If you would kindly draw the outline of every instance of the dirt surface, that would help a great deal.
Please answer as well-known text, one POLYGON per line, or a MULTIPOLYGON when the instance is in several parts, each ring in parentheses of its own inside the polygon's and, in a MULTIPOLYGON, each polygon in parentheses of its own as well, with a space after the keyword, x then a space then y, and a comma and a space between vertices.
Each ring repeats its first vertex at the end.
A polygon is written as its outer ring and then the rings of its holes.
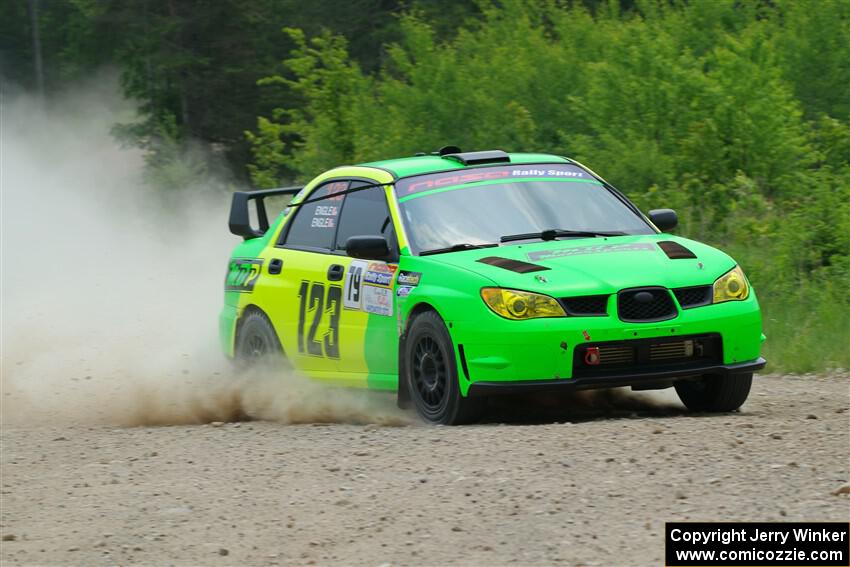
POLYGON ((37 427, 5 426, 2 431, 2 561, 3 565, 70 564, 289 565, 293 564, 490 565, 663 565, 663 522, 675 520, 850 520, 850 496, 833 493, 848 483, 850 381, 845 374, 825 377, 766 376, 757 378, 751 398, 740 413, 714 416, 686 414, 668 395, 602 397, 603 403, 574 400, 568 412, 538 411, 537 424, 506 410, 497 411, 489 423, 462 428, 327 424, 286 425, 260 421, 205 425, 117 428, 107 426, 37 427))

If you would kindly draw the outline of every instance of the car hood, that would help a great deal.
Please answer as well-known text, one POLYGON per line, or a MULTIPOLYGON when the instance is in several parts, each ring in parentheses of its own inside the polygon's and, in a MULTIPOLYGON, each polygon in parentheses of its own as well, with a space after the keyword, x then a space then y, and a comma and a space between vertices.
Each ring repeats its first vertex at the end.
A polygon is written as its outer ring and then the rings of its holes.
POLYGON ((511 245, 443 254, 435 258, 444 263, 475 272, 490 279, 502 287, 532 291, 559 296, 574 296, 613 293, 626 288, 656 286, 672 288, 710 284, 721 275, 735 266, 735 262, 726 254, 702 243, 666 234, 588 238, 579 238, 511 245))

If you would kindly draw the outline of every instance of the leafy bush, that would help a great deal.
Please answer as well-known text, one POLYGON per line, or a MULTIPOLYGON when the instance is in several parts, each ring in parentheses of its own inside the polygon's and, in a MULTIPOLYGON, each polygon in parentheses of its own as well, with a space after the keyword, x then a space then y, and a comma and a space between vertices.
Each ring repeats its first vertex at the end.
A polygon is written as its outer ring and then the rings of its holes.
POLYGON ((285 84, 301 98, 296 106, 278 108, 270 118, 260 118, 257 134, 248 134, 254 149, 253 179, 260 185, 276 185, 284 171, 294 171, 303 181, 332 166, 432 150, 449 143, 468 149, 536 150, 569 155, 595 169, 644 208, 671 206, 680 210, 682 234, 719 245, 738 258, 758 291, 764 307, 767 349, 774 370, 805 371, 850 366, 850 255, 850 4, 841 0, 786 0, 764 3, 729 0, 682 3, 636 0, 636 9, 622 12, 619 1, 601 2, 593 13, 580 5, 541 0, 504 0, 498 3, 479 2, 481 16, 464 24, 451 40, 441 41, 429 23, 412 11, 399 19, 401 41, 388 46, 385 61, 375 73, 365 73, 347 54, 345 39, 327 33, 310 39, 296 29, 286 31, 297 46, 278 73, 263 82, 285 84))

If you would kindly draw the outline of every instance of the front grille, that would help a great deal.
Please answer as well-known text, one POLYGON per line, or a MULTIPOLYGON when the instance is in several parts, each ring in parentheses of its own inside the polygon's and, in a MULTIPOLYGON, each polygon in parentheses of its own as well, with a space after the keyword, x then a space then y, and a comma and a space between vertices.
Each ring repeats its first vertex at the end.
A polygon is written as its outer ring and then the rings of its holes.
POLYGON ((634 362, 635 352, 634 348, 630 346, 604 346, 599 347, 600 363, 602 365, 626 365, 634 362))
POLYGON ((562 303, 568 315, 575 316, 607 316, 607 311, 608 295, 595 295, 589 296, 562 298, 562 303))
POLYGON ((694 344, 692 340, 685 340, 683 341, 651 345, 650 347, 649 358, 652 361, 656 361, 687 358, 694 355, 694 344))
POLYGON ((677 337, 665 337, 596 343, 582 343, 574 349, 573 372, 574 377, 595 376, 603 376, 607 374, 620 374, 631 371, 640 372, 655 370, 673 370, 703 367, 722 363, 722 347, 720 334, 707 334, 705 335, 688 335, 677 337), (588 349, 598 349, 598 364, 589 364, 588 349))
POLYGON ((681 307, 685 309, 706 305, 712 302, 713 287, 710 284, 705 286, 689 287, 673 289, 673 292, 681 307))
POLYGON ((628 322, 651 322, 667 320, 676 317, 677 310, 668 290, 664 288, 656 287, 654 288, 639 288, 620 291, 618 295, 618 312, 620 320, 628 322))

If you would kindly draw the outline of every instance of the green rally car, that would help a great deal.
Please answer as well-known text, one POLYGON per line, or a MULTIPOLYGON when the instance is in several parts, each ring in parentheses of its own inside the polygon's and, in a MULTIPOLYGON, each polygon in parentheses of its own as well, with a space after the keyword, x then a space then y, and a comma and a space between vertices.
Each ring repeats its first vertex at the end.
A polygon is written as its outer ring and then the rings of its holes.
POLYGON ((225 304, 220 316, 220 336, 226 355, 248 361, 281 352, 301 374, 337 384, 397 392, 400 405, 412 404, 425 421, 441 424, 467 423, 478 418, 489 396, 528 392, 630 386, 635 389, 675 388, 682 402, 693 411, 735 411, 747 399, 754 371, 763 368, 761 315, 756 296, 740 267, 725 253, 695 241, 662 233, 676 226, 676 213, 666 208, 643 214, 621 193, 583 165, 561 156, 496 151, 466 152, 451 146, 433 154, 336 168, 319 175, 304 187, 234 193, 229 229, 246 240, 233 251, 225 282, 225 304), (265 203, 268 197, 293 196, 286 209, 270 221, 265 203))

